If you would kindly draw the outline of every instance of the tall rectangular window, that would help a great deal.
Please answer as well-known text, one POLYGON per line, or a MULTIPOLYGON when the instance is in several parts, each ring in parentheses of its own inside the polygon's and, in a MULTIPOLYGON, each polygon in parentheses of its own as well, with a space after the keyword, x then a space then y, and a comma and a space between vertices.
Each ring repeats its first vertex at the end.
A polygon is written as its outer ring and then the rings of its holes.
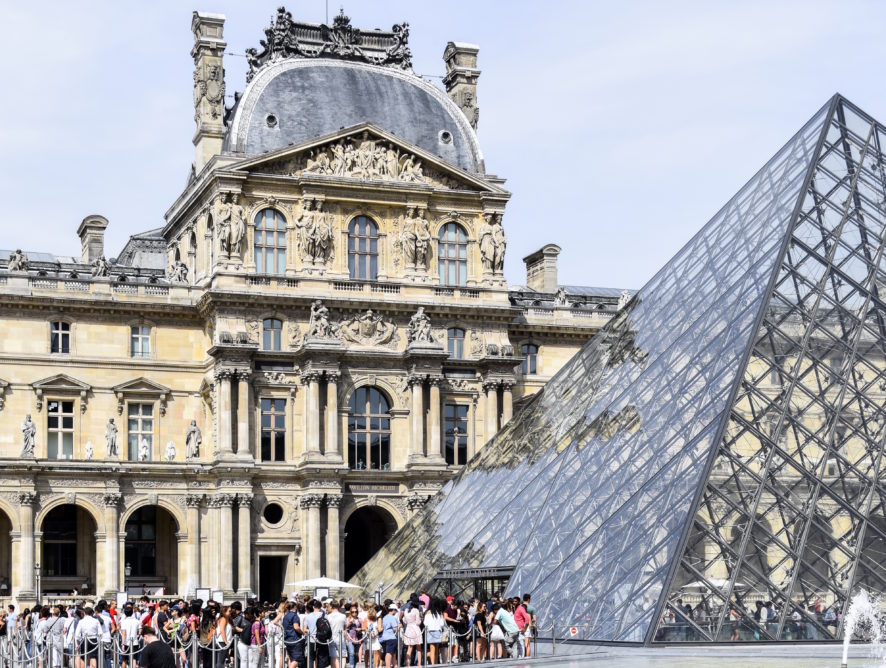
POLYGON ((150 327, 146 326, 132 326, 130 336, 130 351, 132 357, 150 357, 150 327))
POLYGON ((263 330, 262 349, 268 351, 280 351, 282 346, 282 321, 272 318, 263 320, 263 330))
POLYGON ((261 398, 261 461, 281 462, 285 460, 285 413, 286 399, 261 398))
POLYGON ((66 354, 70 353, 70 323, 59 321, 55 321, 51 323, 51 338, 50 345, 51 353, 59 353, 66 354))
POLYGON ((128 458, 132 461, 151 461, 153 456, 153 437, 154 433, 153 404, 147 403, 130 403, 128 407, 127 441, 128 449, 128 458))
POLYGON ((465 330, 458 328, 447 328, 447 347, 449 355, 454 359, 460 359, 464 358, 464 350, 465 330))
POLYGON ((286 223, 282 214, 273 209, 264 209, 255 216, 254 245, 254 256, 257 273, 284 274, 286 263, 286 223))
POLYGON ((521 366, 522 375, 533 375, 537 373, 537 366, 538 346, 534 344, 529 343, 521 345, 521 355, 523 359, 521 366))
POLYGON ((462 465, 466 463, 467 457, 468 406, 459 404, 446 404, 444 408, 444 446, 446 463, 450 465, 462 465))
POLYGON ((47 453, 48 459, 73 459, 74 427, 74 402, 50 400, 47 404, 47 428, 48 434, 47 453))

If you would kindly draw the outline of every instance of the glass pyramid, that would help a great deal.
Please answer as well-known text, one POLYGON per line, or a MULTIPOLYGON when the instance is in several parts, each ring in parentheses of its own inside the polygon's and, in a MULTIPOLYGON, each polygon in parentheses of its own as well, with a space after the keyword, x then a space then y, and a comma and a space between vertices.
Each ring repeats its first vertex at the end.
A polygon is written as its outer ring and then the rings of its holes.
POLYGON ((837 95, 778 152, 548 385, 353 578, 366 589, 397 597, 428 585, 438 573, 477 569, 513 569, 506 594, 532 593, 542 635, 564 637, 575 626, 578 639, 643 643, 686 641, 824 640, 841 637, 841 614, 856 587, 886 592, 886 481, 879 478, 886 434, 886 308, 879 289, 886 287, 886 160, 886 128, 837 95))

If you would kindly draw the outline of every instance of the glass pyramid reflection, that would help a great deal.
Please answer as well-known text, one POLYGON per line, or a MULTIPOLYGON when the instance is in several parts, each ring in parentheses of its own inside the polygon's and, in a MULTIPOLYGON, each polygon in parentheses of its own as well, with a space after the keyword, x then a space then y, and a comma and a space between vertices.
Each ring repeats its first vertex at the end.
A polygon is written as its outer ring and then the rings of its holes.
POLYGON ((357 584, 395 596, 426 587, 439 572, 489 568, 513 568, 506 594, 532 593, 542 635, 563 637, 575 626, 578 639, 645 643, 687 641, 824 640, 841 637, 840 615, 857 586, 886 593, 886 483, 879 478, 886 434, 886 305, 880 292, 886 285, 886 164, 883 153, 886 129, 840 96, 835 96, 709 221, 486 447, 353 578, 357 584))

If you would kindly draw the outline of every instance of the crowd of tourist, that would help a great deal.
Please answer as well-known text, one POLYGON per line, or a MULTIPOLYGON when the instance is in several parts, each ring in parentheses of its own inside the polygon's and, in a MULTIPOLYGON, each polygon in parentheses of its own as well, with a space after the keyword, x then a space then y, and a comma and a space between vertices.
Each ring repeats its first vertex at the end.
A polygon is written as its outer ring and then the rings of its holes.
POLYGON ((13 662, 35 668, 232 668, 235 664, 244 668, 350 668, 388 668, 530 656, 538 619, 529 594, 508 599, 495 594, 487 600, 465 600, 431 598, 426 591, 413 594, 408 600, 356 601, 352 599, 315 599, 310 596, 271 604, 253 600, 222 605, 214 601, 161 600, 155 603, 146 596, 118 607, 116 602, 40 605, 18 611, 11 605, 0 616, 1 653, 13 662))

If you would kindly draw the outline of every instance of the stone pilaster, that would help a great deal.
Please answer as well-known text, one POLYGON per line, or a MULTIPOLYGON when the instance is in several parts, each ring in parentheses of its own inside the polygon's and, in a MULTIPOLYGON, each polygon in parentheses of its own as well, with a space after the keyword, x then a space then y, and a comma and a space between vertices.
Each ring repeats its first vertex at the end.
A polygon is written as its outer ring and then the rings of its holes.
POLYGON ((237 417, 238 439, 238 450, 237 454, 239 459, 249 460, 253 460, 250 442, 250 419, 249 402, 250 382, 251 370, 239 370, 235 375, 238 381, 238 394, 237 417))
POLYGON ((304 525, 306 529, 302 539, 307 552, 306 559, 306 578, 321 577, 321 551, 322 539, 320 525, 320 509, 323 504, 323 496, 318 494, 306 494, 301 497, 300 503, 305 519, 304 525))
POLYGON ((326 420, 325 424, 326 430, 325 456, 339 459, 341 455, 339 448, 338 427, 338 404, 337 385, 340 375, 326 371, 326 385, 326 420))
POLYGON ((200 536, 200 508, 203 498, 203 494, 188 494, 185 498, 187 509, 186 513, 187 529, 187 582, 180 583, 181 593, 190 595, 195 593, 197 587, 201 585, 200 560, 201 545, 200 536))
POLYGON ((232 403, 231 380, 233 373, 231 369, 218 369, 215 373, 218 397, 218 455, 220 459, 230 459, 234 457, 232 441, 232 403))
POLYGON ((37 498, 37 493, 27 491, 19 493, 18 497, 19 507, 20 537, 20 558, 17 562, 22 565, 19 575, 21 584, 18 592, 14 592, 18 600, 27 600, 32 599, 36 596, 35 583, 35 575, 33 565, 38 563, 35 559, 34 520, 34 504, 37 498))
POLYGON ((233 593, 233 570, 232 547, 230 543, 232 536, 232 509, 235 499, 235 495, 222 493, 214 496, 211 503, 212 507, 217 509, 218 517, 219 574, 217 578, 218 586, 228 595, 233 593))
POLYGON ((417 376, 413 376, 407 379, 412 391, 411 420, 411 437, 409 451, 409 457, 410 461, 421 458, 425 455, 424 442, 424 409, 423 405, 424 393, 424 381, 423 377, 417 376))
POLYGON ((302 375, 301 382, 307 389, 305 403, 305 433, 304 458, 308 460, 316 460, 321 458, 320 445, 319 441, 320 437, 319 392, 319 382, 320 374, 316 372, 310 372, 302 375))
POLYGON ((243 595, 251 591, 252 586, 251 579, 251 545, 252 541, 251 532, 251 506, 254 494, 238 493, 236 499, 238 507, 238 537, 237 541, 238 557, 238 591, 243 595))
POLYGON ((513 382, 502 382, 502 413, 501 426, 503 427, 513 418, 513 394, 512 390, 513 386, 513 382))
POLYGON ((483 384, 483 388, 486 396, 486 431, 485 438, 486 442, 492 439, 498 431, 498 381, 488 381, 483 384))
POLYGON ((340 546, 340 514, 339 510, 342 500, 342 494, 326 494, 327 520, 326 549, 326 564, 327 576, 335 579, 340 579, 341 575, 340 546))
POLYGON ((118 492, 107 492, 102 497, 104 508, 105 538, 105 580, 103 588, 106 597, 112 596, 118 591, 122 590, 120 579, 120 549, 119 526, 119 507, 123 496, 118 492))

